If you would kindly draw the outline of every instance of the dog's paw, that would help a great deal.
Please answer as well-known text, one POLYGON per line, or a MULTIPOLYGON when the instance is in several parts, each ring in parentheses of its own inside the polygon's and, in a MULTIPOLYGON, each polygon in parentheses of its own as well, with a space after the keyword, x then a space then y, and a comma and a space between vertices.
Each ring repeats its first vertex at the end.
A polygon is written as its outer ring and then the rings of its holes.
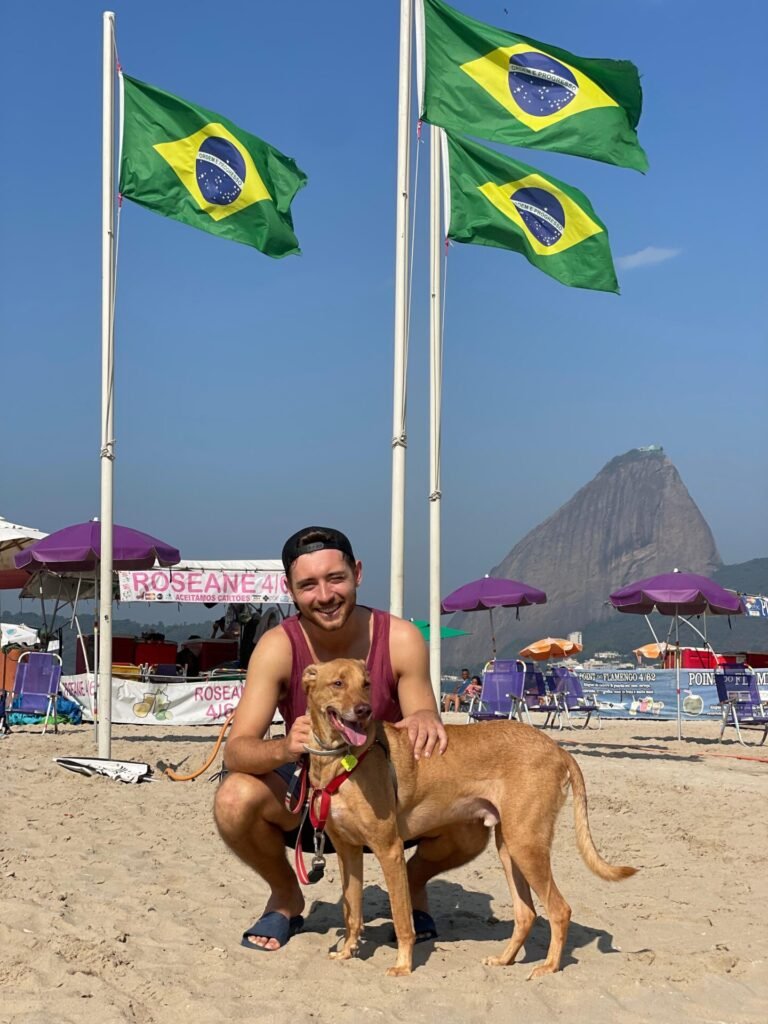
POLYGON ((387 977, 400 977, 410 975, 412 972, 411 967, 407 966, 395 966, 387 969, 385 973, 387 977))
POLYGON ((533 969, 526 980, 532 980, 549 974, 556 973, 560 967, 548 965, 546 963, 533 969))
POLYGON ((508 966, 508 961, 502 957, 494 956, 488 957, 482 959, 483 965, 493 967, 508 966))
POLYGON ((357 946, 347 948, 343 948, 337 951, 333 951, 328 954, 330 960, 346 960, 354 958, 357 953, 357 946))

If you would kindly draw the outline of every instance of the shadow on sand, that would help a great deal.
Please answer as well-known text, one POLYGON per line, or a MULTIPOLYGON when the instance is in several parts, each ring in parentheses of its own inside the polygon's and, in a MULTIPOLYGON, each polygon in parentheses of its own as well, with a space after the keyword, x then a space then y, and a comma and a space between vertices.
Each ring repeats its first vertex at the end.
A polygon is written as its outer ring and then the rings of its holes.
MULTIPOLYGON (((456 883, 436 878, 429 886, 430 900, 439 936, 437 940, 417 944, 414 951, 414 969, 428 962, 436 941, 440 946, 457 942, 496 942, 499 948, 495 952, 500 953, 511 937, 513 926, 511 911, 509 920, 499 921, 492 912, 490 894, 465 889, 456 883)), ((364 889, 364 915, 366 923, 358 957, 362 960, 369 959, 380 945, 394 947, 394 936, 387 892, 378 885, 370 885, 364 889)), ((602 954, 618 953, 610 933, 571 920, 561 965, 563 969, 579 962, 577 951, 594 943, 602 954)), ((344 935, 342 905, 340 900, 336 903, 318 901, 313 906, 304 930, 322 934, 336 932, 336 937, 328 951, 339 948, 344 935)), ((524 954, 515 963, 535 965, 546 958, 550 937, 549 922, 538 916, 524 948, 524 954)), ((477 950, 478 962, 489 953, 488 949, 477 950)))

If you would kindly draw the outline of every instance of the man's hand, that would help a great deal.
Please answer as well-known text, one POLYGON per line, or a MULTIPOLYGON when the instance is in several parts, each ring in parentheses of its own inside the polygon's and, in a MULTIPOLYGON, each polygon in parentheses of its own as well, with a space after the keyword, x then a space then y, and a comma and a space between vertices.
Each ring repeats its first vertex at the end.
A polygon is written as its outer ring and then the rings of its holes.
POLYGON ((438 713, 428 709, 414 712, 395 724, 395 728, 407 730, 414 754, 414 759, 418 761, 422 755, 428 759, 437 746, 440 754, 444 753, 448 742, 444 727, 438 713))
POLYGON ((305 747, 311 740, 313 734, 310 717, 307 715, 296 717, 285 740, 288 754, 290 755, 290 760, 295 761, 306 753, 305 747))

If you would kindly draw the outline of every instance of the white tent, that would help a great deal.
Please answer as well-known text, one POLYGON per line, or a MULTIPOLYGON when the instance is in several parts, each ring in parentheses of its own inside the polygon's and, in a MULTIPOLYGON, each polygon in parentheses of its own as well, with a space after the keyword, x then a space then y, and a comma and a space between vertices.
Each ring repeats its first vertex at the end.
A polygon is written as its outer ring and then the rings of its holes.
POLYGON ((47 534, 36 529, 24 526, 10 522, 0 516, 0 571, 7 570, 16 570, 14 555, 38 540, 45 538, 47 534))

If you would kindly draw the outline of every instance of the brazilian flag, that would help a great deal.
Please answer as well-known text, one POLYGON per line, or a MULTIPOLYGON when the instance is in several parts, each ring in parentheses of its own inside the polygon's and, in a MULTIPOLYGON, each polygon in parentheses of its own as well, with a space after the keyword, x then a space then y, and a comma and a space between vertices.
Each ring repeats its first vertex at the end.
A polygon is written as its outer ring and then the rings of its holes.
POLYGON ((612 292, 619 292, 606 229, 585 195, 573 187, 486 147, 445 132, 446 146, 445 190, 449 224, 448 237, 455 241, 493 246, 518 252, 537 268, 568 286, 612 292))
POLYGON ((291 200, 308 179, 295 162, 257 137, 242 130, 226 118, 123 74, 123 125, 119 188, 122 195, 156 212, 218 236, 252 246, 275 259, 300 251, 290 212, 291 200))
POLYGON ((645 171, 649 164, 635 132, 641 113, 642 95, 638 70, 631 62, 578 57, 562 49, 476 21, 438 0, 420 0, 424 43, 420 62, 422 118, 435 125, 516 146, 557 151, 645 171))

